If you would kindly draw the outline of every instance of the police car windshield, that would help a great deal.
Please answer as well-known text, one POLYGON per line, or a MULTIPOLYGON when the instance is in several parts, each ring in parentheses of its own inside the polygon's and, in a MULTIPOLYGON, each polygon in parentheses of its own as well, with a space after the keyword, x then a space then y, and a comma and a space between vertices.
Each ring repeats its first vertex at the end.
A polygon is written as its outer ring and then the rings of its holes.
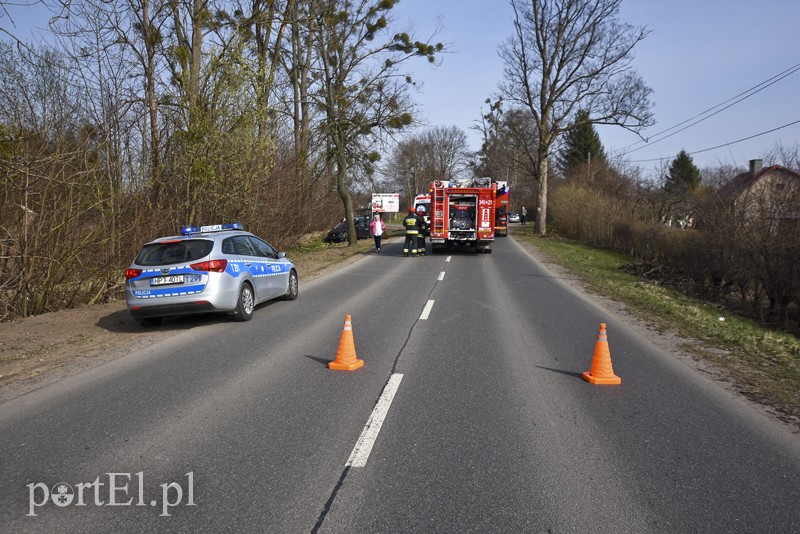
POLYGON ((194 240, 183 240, 178 242, 156 243, 145 245, 137 257, 135 263, 142 266, 148 266, 171 265, 195 261, 209 255, 213 247, 213 241, 202 239, 196 239, 194 240))

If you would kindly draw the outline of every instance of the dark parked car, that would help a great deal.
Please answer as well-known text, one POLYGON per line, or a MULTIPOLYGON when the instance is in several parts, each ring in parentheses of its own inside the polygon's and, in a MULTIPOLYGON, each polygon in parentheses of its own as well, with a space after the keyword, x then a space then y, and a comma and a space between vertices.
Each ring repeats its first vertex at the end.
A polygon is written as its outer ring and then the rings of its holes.
MULTIPOLYGON (((327 233, 325 241, 333 243, 344 242, 348 240, 347 220, 343 220, 327 233)), ((357 239, 368 239, 370 236, 369 220, 365 217, 356 217, 355 221, 356 235, 357 239)))

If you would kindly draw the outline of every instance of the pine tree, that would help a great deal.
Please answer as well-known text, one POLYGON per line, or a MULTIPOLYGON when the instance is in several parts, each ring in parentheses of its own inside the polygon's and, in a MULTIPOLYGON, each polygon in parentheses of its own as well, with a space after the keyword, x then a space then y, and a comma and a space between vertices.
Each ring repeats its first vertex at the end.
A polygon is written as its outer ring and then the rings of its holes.
POLYGON ((600 138, 591 122, 588 111, 580 110, 577 114, 570 129, 565 134, 564 147, 560 152, 558 160, 562 172, 566 173, 577 165, 595 162, 606 162, 606 156, 600 138))
POLYGON ((666 178, 664 186, 664 190, 671 193, 690 192, 696 192, 700 185, 701 177, 699 169, 695 166, 691 157, 685 150, 681 150, 677 156, 672 162, 669 168, 669 173, 666 178))

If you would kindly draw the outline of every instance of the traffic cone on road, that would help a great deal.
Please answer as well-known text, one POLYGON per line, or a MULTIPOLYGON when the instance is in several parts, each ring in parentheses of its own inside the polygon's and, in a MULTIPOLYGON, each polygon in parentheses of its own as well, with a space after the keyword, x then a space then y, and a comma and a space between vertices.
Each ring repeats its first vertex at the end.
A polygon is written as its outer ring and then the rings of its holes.
POLYGON ((606 324, 602 322, 595 347, 592 365, 590 371, 582 373, 582 377, 587 381, 593 384, 621 384, 621 378, 614 374, 608 345, 606 329, 606 324))
POLYGON ((344 327, 341 335, 339 347, 334 361, 329 362, 328 367, 334 370, 345 370, 350 371, 358 369, 364 365, 364 360, 358 360, 355 351, 353 333, 352 329, 351 316, 347 314, 344 327))

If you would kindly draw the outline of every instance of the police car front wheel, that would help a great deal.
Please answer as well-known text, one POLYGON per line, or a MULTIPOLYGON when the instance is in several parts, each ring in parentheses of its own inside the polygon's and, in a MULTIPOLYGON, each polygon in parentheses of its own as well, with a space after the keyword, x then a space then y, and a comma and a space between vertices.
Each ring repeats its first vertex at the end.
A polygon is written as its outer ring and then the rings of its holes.
POLYGON ((252 287, 248 283, 244 283, 240 291, 237 307, 233 314, 234 319, 238 321, 249 321, 253 315, 255 307, 255 298, 252 287))
POLYGON ((285 300, 294 300, 298 297, 299 289, 299 283, 297 273, 293 270, 291 270, 289 276, 287 292, 284 297, 285 300))

